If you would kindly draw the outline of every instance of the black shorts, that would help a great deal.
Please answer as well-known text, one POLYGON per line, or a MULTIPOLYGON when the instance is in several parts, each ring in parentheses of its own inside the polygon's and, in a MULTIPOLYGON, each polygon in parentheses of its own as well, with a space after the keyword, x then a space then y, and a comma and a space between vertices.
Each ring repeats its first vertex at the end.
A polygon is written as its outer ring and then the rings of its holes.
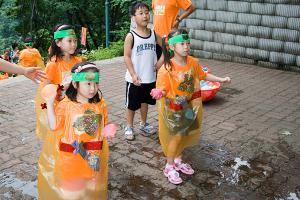
POLYGON ((137 86, 132 83, 126 82, 126 103, 125 101, 126 108, 131 109, 129 110, 135 111, 141 108, 141 104, 144 103, 151 104, 149 105, 154 105, 156 104, 156 100, 152 98, 152 97, 150 94, 151 90, 156 87, 156 82, 151 83, 147 84, 142 84, 139 86, 137 86))

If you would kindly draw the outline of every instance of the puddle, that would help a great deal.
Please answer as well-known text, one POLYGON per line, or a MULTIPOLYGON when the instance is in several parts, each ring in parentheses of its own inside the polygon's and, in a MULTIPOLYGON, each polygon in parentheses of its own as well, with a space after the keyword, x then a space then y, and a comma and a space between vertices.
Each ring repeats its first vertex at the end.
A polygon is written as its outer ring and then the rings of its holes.
POLYGON ((227 87, 223 87, 218 91, 221 93, 229 95, 237 95, 243 93, 243 91, 242 90, 238 90, 233 88, 227 87))
POLYGON ((284 135, 292 135, 292 133, 288 131, 285 131, 280 134, 284 135))
MULTIPOLYGON (((12 187, 14 190, 18 190, 22 192, 22 194, 28 195, 32 197, 34 197, 34 199, 36 199, 38 198, 37 187, 37 181, 31 182, 33 181, 27 181, 29 182, 23 181, 17 178, 11 173, 1 173, 0 176, 0 187, 4 187, 7 188, 12 187)), ((12 195, 8 192, 4 194, 4 196, 9 197, 12 195)))

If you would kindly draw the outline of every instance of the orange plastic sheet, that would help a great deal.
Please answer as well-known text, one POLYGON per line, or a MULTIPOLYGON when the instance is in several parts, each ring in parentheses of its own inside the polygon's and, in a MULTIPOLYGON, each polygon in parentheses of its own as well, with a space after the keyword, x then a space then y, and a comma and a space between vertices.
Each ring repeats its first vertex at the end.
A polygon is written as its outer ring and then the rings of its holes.
POLYGON ((206 74, 202 69, 196 59, 189 56, 187 60, 187 66, 179 66, 173 62, 172 70, 169 68, 161 67, 158 73, 157 83, 156 87, 165 91, 166 91, 166 97, 164 97, 158 101, 159 125, 159 138, 163 151, 166 156, 171 156, 171 151, 173 156, 177 156, 181 155, 183 150, 187 147, 197 144, 199 140, 202 121, 202 103, 200 86, 199 81, 205 78, 206 74), (170 145, 171 141, 177 140, 180 139, 180 143, 174 146, 170 145))
POLYGON ((39 161, 38 187, 39 199, 52 199, 56 200, 75 199, 82 200, 80 199, 90 200, 107 199, 108 160, 109 149, 107 141, 101 136, 101 132, 108 120, 107 115, 107 108, 104 100, 96 104, 81 104, 70 101, 67 97, 56 105, 55 111, 57 118, 57 129, 48 133, 45 138, 41 155, 39 161), (102 150, 85 150, 80 148, 77 153, 63 151, 59 148, 62 143, 72 145, 75 141, 79 144, 89 143, 93 141, 102 142, 102 150), (99 165, 95 165, 95 158, 99 159, 99 165), (86 154, 84 157, 79 150, 83 150, 86 154))

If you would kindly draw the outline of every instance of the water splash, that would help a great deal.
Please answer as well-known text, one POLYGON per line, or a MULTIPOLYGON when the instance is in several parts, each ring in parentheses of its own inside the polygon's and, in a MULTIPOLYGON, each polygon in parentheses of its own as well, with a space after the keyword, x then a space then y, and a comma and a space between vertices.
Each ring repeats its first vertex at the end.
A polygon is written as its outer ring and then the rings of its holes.
POLYGON ((233 167, 232 165, 233 172, 232 177, 227 179, 228 180, 230 180, 230 183, 235 184, 237 184, 239 181, 239 176, 240 168, 241 166, 245 166, 249 168, 251 168, 249 163, 246 161, 241 160, 241 158, 237 158, 239 157, 235 158, 234 163, 235 161, 235 165, 233 167))
MULTIPOLYGON (((0 187, 4 187, 8 188, 11 187, 15 190, 18 190, 22 192, 22 194, 25 194, 34 197, 34 199, 36 199, 38 198, 37 187, 37 181, 23 181, 17 178, 11 173, 0 173, 0 187)), ((6 195, 11 195, 7 193, 6 195)))

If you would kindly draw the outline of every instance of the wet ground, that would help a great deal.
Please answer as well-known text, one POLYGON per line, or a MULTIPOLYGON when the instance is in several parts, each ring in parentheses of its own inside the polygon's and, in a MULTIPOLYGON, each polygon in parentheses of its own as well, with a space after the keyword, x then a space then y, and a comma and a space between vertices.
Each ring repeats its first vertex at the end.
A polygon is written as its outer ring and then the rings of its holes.
MULTIPOLYGON (((184 160, 191 164, 195 170, 194 176, 181 175, 184 181, 180 186, 171 185, 164 176, 162 170, 165 164, 165 160, 156 134, 148 138, 138 135, 138 128, 139 114, 136 115, 136 140, 132 142, 124 141, 122 129, 118 130, 118 136, 110 143, 109 182, 109 199, 143 199, 147 200, 158 199, 168 200, 179 199, 194 200, 198 199, 213 200, 242 200, 247 199, 252 200, 296 200, 300 198, 300 74, 234 63, 227 63, 209 60, 202 60, 203 64, 210 67, 215 75, 228 75, 232 77, 232 84, 222 87, 215 99, 204 104, 204 115, 201 139, 197 145, 185 151, 184 160)), ((36 187, 37 161, 41 145, 35 136, 34 96, 36 86, 23 78, 20 77, 0 82, 0 188, 0 199, 37 199, 36 187)), ((118 123, 123 128, 125 123, 124 114, 124 77, 125 67, 121 58, 99 63, 103 68, 101 72, 104 96, 107 101, 110 115, 110 121, 118 123)), ((157 127, 157 114, 154 106, 149 109, 149 122, 157 127)))

